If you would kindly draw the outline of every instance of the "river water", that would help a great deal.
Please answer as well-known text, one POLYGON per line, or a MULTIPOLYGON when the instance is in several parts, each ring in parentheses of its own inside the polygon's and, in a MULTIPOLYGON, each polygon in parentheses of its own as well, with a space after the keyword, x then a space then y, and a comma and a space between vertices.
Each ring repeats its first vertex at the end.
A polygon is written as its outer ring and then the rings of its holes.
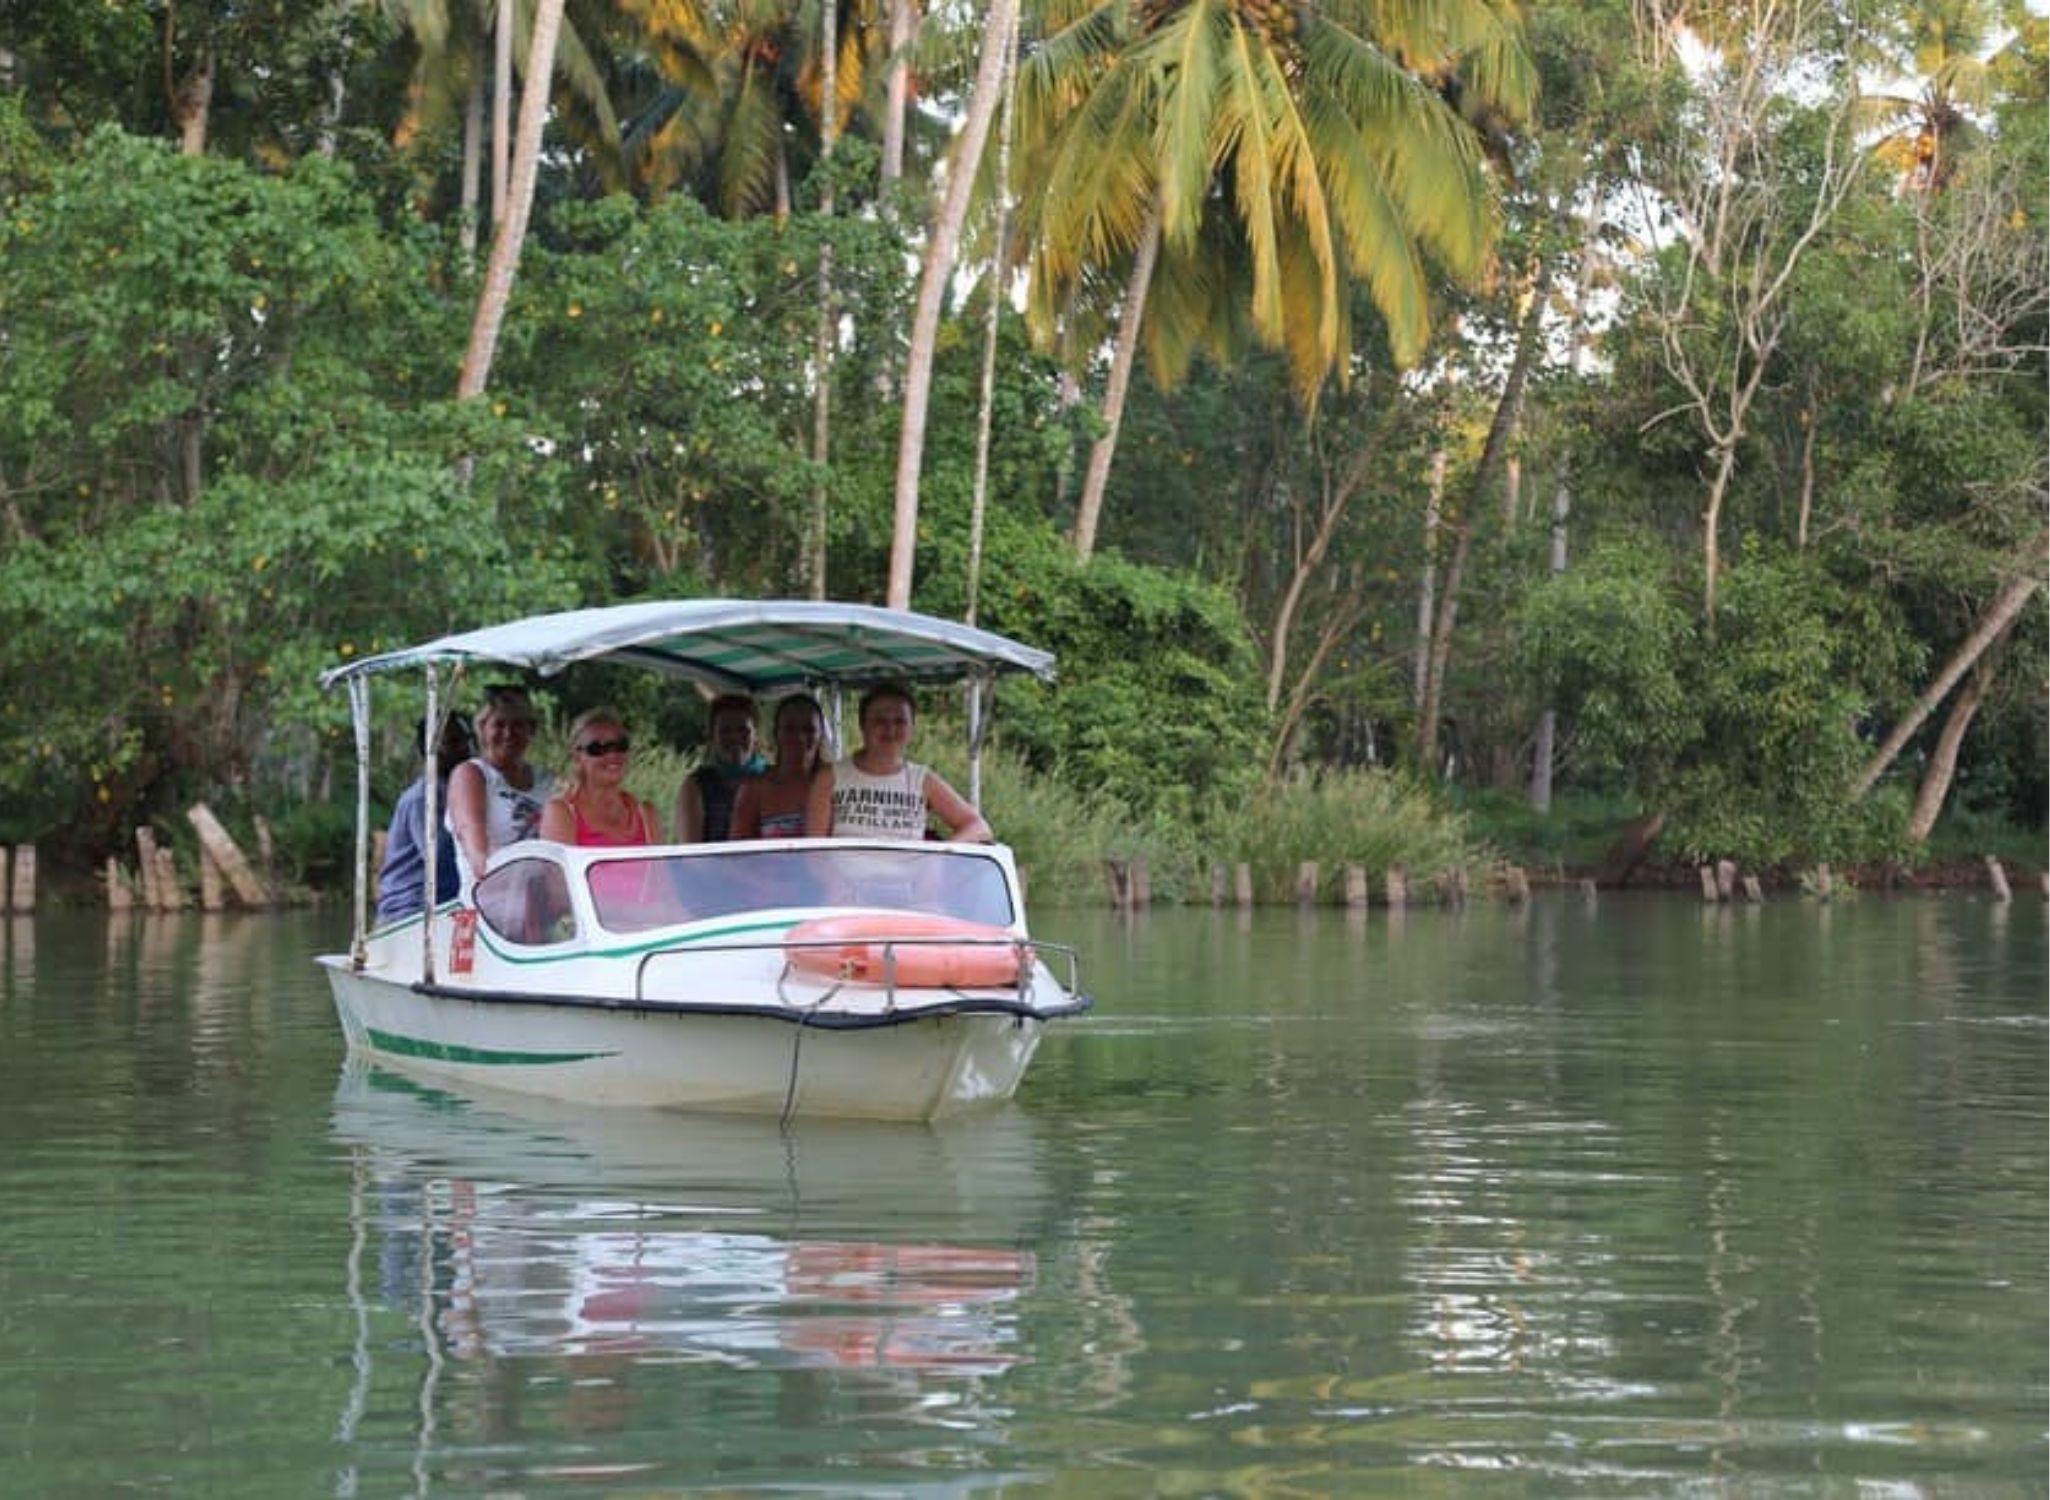
POLYGON ((579 1113, 455 1092, 345 1062, 324 984, 307 957, 345 938, 336 913, 234 918, 50 916, 0 925, 0 1491, 8 1495, 1153 1495, 1554 1494, 2040 1495, 2045 1492, 2050 1192, 2045 905, 1950 896, 1725 908, 1609 896, 1441 913, 1042 912, 1039 935, 1077 943, 1099 1009, 1049 1036, 1015 1106, 941 1129, 579 1113))

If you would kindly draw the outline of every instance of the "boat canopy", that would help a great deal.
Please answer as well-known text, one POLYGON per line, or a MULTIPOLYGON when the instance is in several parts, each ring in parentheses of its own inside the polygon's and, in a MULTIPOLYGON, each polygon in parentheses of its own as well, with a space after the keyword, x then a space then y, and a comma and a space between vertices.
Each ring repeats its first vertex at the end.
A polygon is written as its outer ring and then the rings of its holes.
POLYGON ((974 627, 911 612, 840 602, 701 599, 647 601, 534 616, 365 657, 331 669, 321 679, 324 687, 374 674, 447 662, 504 664, 550 676, 575 663, 600 660, 639 666, 691 679, 715 690, 771 694, 821 683, 855 686, 891 680, 930 683, 1022 672, 1050 681, 1055 673, 1053 655, 974 627))

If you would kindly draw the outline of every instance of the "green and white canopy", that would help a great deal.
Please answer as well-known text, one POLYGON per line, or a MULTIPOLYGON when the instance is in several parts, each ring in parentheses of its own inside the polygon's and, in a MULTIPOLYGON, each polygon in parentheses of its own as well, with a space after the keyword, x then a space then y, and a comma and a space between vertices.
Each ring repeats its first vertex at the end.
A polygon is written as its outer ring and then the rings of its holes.
POLYGON ((928 683, 1023 672, 1051 681, 1055 664, 1051 654, 973 627, 918 614, 845 602, 704 600, 642 602, 534 616, 352 661, 322 674, 324 687, 373 674, 440 663, 494 664, 551 675, 574 663, 601 660, 638 666, 689 678, 715 690, 773 694, 819 684, 858 686, 888 680, 928 683))

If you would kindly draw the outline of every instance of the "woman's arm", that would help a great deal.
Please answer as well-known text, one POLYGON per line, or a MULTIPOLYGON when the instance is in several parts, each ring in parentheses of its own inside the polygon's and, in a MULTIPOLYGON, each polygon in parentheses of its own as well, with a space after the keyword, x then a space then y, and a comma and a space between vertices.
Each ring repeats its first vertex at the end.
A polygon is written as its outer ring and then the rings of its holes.
POLYGON ((733 841, 756 839, 760 837, 760 811, 756 788, 757 778, 749 778, 739 787, 731 816, 728 838, 733 841))
POLYGON ((934 772, 928 771, 925 778, 925 794, 927 806, 948 828, 950 842, 994 843, 993 831, 977 809, 934 772))
POLYGON ((704 834, 704 808, 702 792, 696 774, 692 773, 686 776, 679 790, 676 804, 678 835, 678 841, 684 843, 702 842, 704 834))
POLYGON ((821 766, 813 776, 807 797, 803 835, 807 837, 828 837, 832 831, 832 807, 834 778, 831 766, 821 766))
POLYGON ((632 798, 632 804, 636 811, 637 824, 643 844, 658 844, 664 842, 664 829, 657 806, 651 801, 632 798))
POLYGON ((456 767, 450 777, 448 788, 448 815, 454 837, 473 878, 482 877, 489 854, 484 778, 475 764, 464 762, 456 767))
POLYGON ((537 838, 572 845, 576 842, 574 813, 563 795, 553 797, 545 804, 537 830, 537 838))

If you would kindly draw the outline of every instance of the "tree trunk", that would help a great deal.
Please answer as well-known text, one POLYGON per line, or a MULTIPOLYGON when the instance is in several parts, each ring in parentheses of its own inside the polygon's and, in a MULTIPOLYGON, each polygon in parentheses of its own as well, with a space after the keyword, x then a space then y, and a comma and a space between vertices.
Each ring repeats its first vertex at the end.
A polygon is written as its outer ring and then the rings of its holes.
POLYGON ((1643 862, 1668 820, 1668 814, 1662 810, 1657 810, 1640 817, 1627 826, 1605 856, 1603 867, 1596 878, 1600 886, 1615 886, 1625 884, 1643 862))
POLYGON ((1417 755, 1419 768, 1430 775, 1435 760, 1446 675, 1465 564, 1470 551, 1476 516, 1496 473, 1504 468, 1510 443, 1518 427, 1529 376, 1539 353, 1541 326, 1551 275, 1550 263, 1541 261, 1520 321, 1515 354, 1496 407, 1466 503, 1432 638, 1428 673, 1419 712, 1417 755))
POLYGON ((179 130, 181 155, 200 156, 205 152, 210 120, 210 111, 215 79, 215 60, 209 49, 202 54, 192 70, 174 89, 171 101, 173 116, 179 130))
POLYGON ((1138 346, 1145 305, 1157 259, 1163 228, 1162 204, 1157 196, 1136 248, 1125 296, 1103 410, 1106 431, 1092 447, 1078 504, 1073 540, 1078 558, 1085 563, 1092 557, 1105 493, 1138 346))
POLYGON ((528 58, 506 211, 498 221, 470 340, 459 376, 458 399, 479 395, 486 388, 523 244, 535 189, 541 140, 549 105, 549 86, 565 0, 538 0, 528 58))
POLYGON ((1728 441, 1719 445, 1716 469, 1705 504, 1703 520, 1704 616, 1709 635, 1713 639, 1717 612, 1720 563, 1719 531, 1720 516, 1734 470, 1739 432, 1733 429, 1728 441))
POLYGON ((482 69, 472 68, 466 97, 460 183, 460 242, 467 268, 474 265, 479 226, 481 173, 483 149, 485 95, 482 69))
POLYGON ((1962 741, 1996 673, 1992 657, 1983 657, 1952 704, 1917 793, 1907 828, 1907 838, 1917 846, 1926 842, 1942 810, 1952 785, 1962 741))
MULTIPOLYGON (((1010 235, 1010 168, 1014 121, 1017 68, 1007 63, 998 136, 998 155, 995 191, 997 220, 987 286, 988 302, 978 404, 977 434, 964 610, 964 623, 975 624, 978 617, 980 580, 983 566, 989 470, 993 431, 994 388, 1010 235)), ((980 684, 970 692, 970 728, 978 746, 983 722, 980 684)), ((1012 35, 1006 46, 1007 60, 1016 58, 1018 11, 1013 11, 1012 35)), ((975 803, 979 790, 980 755, 970 765, 978 786, 969 799, 975 803)))
MULTIPOLYGON (((831 453, 831 397, 837 318, 833 276, 833 247, 829 234, 821 242, 817 275, 818 310, 813 353, 814 403, 811 459, 816 469, 810 497, 806 542, 801 567, 810 599, 823 600, 827 595, 828 486, 825 472, 831 453)), ((819 209, 821 220, 829 223, 835 211, 835 196, 830 171, 838 134, 837 7, 835 0, 827 0, 820 8, 821 48, 821 87, 820 120, 822 187, 819 209)))
POLYGON ((880 183, 885 190, 901 179, 903 172, 904 148, 911 78, 909 52, 915 35, 918 14, 916 0, 888 0, 888 60, 886 66, 886 103, 884 115, 880 183))
POLYGON ((1417 767, 1426 777, 1435 777, 1442 709, 1443 693, 1464 570, 1471 548, 1473 525, 1469 520, 1459 526, 1453 554, 1445 576, 1442 598, 1431 635, 1423 698, 1419 707, 1416 754, 1417 767))
POLYGON ((1277 612, 1271 638, 1266 703, 1271 714, 1279 705, 1286 678, 1290 636, 1303 593, 1326 556, 1353 495, 1363 486, 1375 450, 1364 447, 1357 452, 1334 487, 1326 475, 1318 526, 1309 545, 1297 558, 1277 612))
MULTIPOLYGON (((498 0, 494 33, 494 77, 491 146, 492 174, 491 221, 495 232, 505 218, 511 186, 510 156, 512 139, 511 106, 513 91, 513 66, 514 0, 498 0)), ((530 65, 527 77, 535 75, 530 65)))
POLYGON ((1443 492, 1447 461, 1446 451, 1441 445, 1432 455, 1424 534, 1424 558, 1420 583, 1413 670, 1413 704, 1421 711, 1429 679, 1432 625, 1436 604, 1438 538, 1441 528, 1443 492))
POLYGON ((998 102, 1018 0, 991 0, 969 108, 948 163, 945 194, 938 216, 929 231, 907 355, 887 590, 888 606, 899 609, 909 608, 914 568, 924 437, 940 316, 982 153, 998 102))
MULTIPOLYGON (((1529 805, 1538 812, 1549 812, 1552 803, 1554 763, 1556 748, 1556 710, 1549 706, 1542 711, 1536 733, 1528 797, 1529 805)), ((1551 576, 1557 579, 1567 568, 1568 524, 1571 507, 1571 491, 1562 472, 1554 493, 1553 516, 1549 570, 1551 576)))
POLYGON ((2030 549, 2029 572, 2013 580, 1966 640, 1962 643, 1852 784, 1851 801, 1859 801, 1882 776, 1930 714, 1962 676, 1969 671, 2014 620, 2042 582, 2037 555, 2045 540, 2040 535, 2030 549))

